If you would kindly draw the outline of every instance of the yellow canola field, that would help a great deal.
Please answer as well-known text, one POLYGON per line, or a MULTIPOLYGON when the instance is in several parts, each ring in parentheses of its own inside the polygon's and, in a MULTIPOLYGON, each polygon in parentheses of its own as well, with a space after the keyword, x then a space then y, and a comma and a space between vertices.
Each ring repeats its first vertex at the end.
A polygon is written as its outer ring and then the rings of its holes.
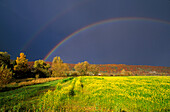
POLYGON ((169 105, 170 105, 169 99, 170 101, 170 77, 162 76, 142 76, 120 77, 105 77, 89 76, 85 76, 83 77, 79 77, 73 78, 67 81, 62 82, 62 80, 58 85, 57 83, 56 90, 54 91, 48 91, 42 98, 39 104, 41 112, 42 111, 50 111, 54 110, 61 111, 117 111, 129 111, 127 112, 136 111, 167 111, 170 109, 169 105))

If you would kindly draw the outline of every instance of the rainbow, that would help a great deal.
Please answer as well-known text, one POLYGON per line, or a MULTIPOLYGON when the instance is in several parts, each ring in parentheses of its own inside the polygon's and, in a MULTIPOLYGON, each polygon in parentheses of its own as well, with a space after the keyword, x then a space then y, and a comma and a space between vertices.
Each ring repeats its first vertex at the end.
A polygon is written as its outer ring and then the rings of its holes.
POLYGON ((76 31, 69 35, 59 43, 45 56, 44 60, 46 61, 52 53, 64 43, 71 38, 82 32, 87 30, 87 29, 95 27, 102 24, 117 22, 124 21, 149 21, 161 23, 170 25, 170 22, 161 20, 159 19, 148 18, 138 17, 127 17, 125 18, 113 18, 105 20, 104 20, 97 22, 94 23, 86 26, 76 31))
POLYGON ((82 5, 83 5, 88 2, 90 1, 85 1, 81 2, 83 1, 76 3, 75 5, 66 9, 62 11, 51 19, 41 26, 29 39, 24 45, 21 49, 21 51, 25 50, 29 47, 33 40, 35 40, 41 32, 43 32, 46 28, 47 30, 47 27, 53 23, 58 19, 66 14, 70 11, 76 8, 81 6, 82 5))

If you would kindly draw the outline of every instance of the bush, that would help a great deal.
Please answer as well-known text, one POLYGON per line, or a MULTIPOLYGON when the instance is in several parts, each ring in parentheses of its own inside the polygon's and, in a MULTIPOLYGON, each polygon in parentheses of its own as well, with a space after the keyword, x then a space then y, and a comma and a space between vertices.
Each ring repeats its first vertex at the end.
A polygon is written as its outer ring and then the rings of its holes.
POLYGON ((7 68, 7 66, 2 65, 0 68, 0 85, 7 84, 11 81, 13 73, 12 73, 11 69, 7 68))
POLYGON ((23 69, 18 70, 14 70, 14 78, 17 79, 29 78, 34 77, 31 71, 32 70, 28 68, 27 70, 25 69, 21 70, 23 69))
POLYGON ((35 70, 35 74, 40 76, 38 77, 40 78, 45 78, 50 76, 50 72, 48 70, 41 68, 36 68, 35 70))
POLYGON ((7 65, 9 68, 10 64, 10 55, 6 52, 0 52, 0 66, 5 65, 7 65))
POLYGON ((81 75, 76 71, 74 71, 70 73, 70 76, 76 76, 81 75))

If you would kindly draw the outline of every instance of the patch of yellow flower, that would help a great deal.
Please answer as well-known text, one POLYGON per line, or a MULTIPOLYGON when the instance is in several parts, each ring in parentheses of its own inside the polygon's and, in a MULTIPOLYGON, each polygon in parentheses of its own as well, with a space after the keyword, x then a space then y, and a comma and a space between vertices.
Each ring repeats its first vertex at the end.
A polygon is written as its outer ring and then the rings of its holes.
POLYGON ((160 110, 161 107, 161 109, 168 108, 169 102, 167 102, 170 96, 170 89, 169 78, 165 77, 154 77, 156 76, 148 77, 143 76, 141 77, 89 77, 83 76, 85 77, 78 77, 73 79, 73 80, 63 83, 61 83, 57 84, 57 87, 61 87, 61 89, 57 89, 54 91, 49 91, 43 96, 42 101, 44 103, 40 103, 46 111, 47 110, 51 110, 51 108, 49 109, 46 107, 51 107, 57 109, 62 108, 60 107, 66 108, 66 110, 80 109, 80 110, 84 108, 89 109, 89 108, 93 109, 92 111, 100 110, 101 112, 101 109, 112 109, 109 111, 116 111, 121 109, 119 108, 123 108, 130 111, 135 111, 139 110, 148 111, 160 110), (74 92, 75 96, 69 96, 70 92, 74 92))

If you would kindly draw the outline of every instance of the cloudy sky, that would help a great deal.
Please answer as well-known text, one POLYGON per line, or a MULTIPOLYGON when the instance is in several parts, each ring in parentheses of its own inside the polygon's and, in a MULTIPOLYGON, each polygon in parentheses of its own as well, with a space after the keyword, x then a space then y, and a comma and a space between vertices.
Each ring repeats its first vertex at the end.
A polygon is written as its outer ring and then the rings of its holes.
POLYGON ((5 51, 9 53, 12 59, 16 59, 20 52, 24 52, 26 55, 29 61, 34 61, 38 59, 44 59, 54 47, 65 39, 70 36, 70 38, 62 43, 62 44, 53 51, 46 61, 52 61, 53 57, 59 56, 67 63, 76 63, 87 60, 89 63, 102 64, 124 64, 143 65, 166 66, 170 66, 170 0, 0 0, 0 51, 5 51), (76 35, 69 36, 74 33, 76 35))

